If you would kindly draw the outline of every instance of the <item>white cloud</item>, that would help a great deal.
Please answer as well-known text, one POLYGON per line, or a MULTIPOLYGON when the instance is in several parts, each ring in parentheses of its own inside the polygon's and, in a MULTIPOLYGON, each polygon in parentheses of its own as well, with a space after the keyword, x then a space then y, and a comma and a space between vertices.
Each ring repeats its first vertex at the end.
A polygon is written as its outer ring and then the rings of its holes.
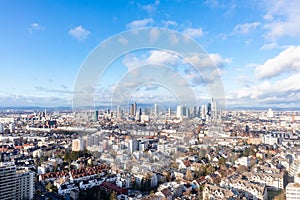
POLYGON ((159 0, 155 0, 155 2, 151 4, 143 5, 142 4, 141 8, 150 14, 156 12, 157 8, 157 7, 160 3, 160 2, 159 0))
POLYGON ((131 70, 137 67, 148 64, 156 64, 175 65, 178 61, 179 63, 179 58, 173 54, 166 51, 156 50, 154 50, 150 52, 150 55, 143 55, 137 56, 133 54, 127 54, 123 60, 123 64, 129 69, 127 70, 131 70))
POLYGON ((223 66, 224 64, 228 64, 232 62, 232 59, 230 58, 222 58, 221 55, 215 53, 213 54, 209 54, 210 59, 218 66, 223 66))
POLYGON ((255 71, 257 78, 262 79, 271 78, 279 75, 283 72, 292 71, 299 71, 300 69, 300 46, 292 46, 283 51, 277 56, 268 60, 262 65, 258 66, 255 71))
POLYGON ((247 34, 253 30, 254 30, 261 24, 258 22, 251 22, 253 23, 238 24, 234 27, 233 32, 235 34, 247 34))
POLYGON ((165 21, 165 20, 160 21, 163 23, 164 27, 169 28, 167 27, 173 26, 177 26, 178 25, 176 21, 168 20, 165 21))
POLYGON ((209 5, 210 7, 215 8, 219 6, 218 0, 205 0, 205 4, 209 5))
POLYGON ((74 28, 69 30, 68 34, 74 38, 79 41, 83 41, 87 39, 87 38, 90 34, 90 31, 84 28, 80 25, 81 26, 78 26, 74 28))
POLYGON ((300 14, 299 9, 300 5, 300 1, 296 0, 290 0, 286 1, 280 0, 281 1, 275 0, 265 1, 266 13, 264 16, 265 22, 264 28, 267 30, 267 34, 264 36, 268 39, 275 40, 283 36, 286 36, 299 37, 300 33, 300 14))
POLYGON ((245 87, 237 91, 237 93, 236 97, 239 99, 252 99, 262 101, 271 101, 271 103, 280 103, 284 101, 289 102, 295 102, 300 100, 300 86, 299 82, 300 78, 300 73, 296 73, 292 75, 285 79, 281 79, 274 82, 267 80, 264 81, 259 84, 250 86, 251 87, 245 87))
POLYGON ((202 28, 188 28, 184 30, 183 33, 184 34, 190 37, 195 38, 201 37, 203 35, 203 31, 202 28))
POLYGON ((191 63, 193 63, 197 65, 197 67, 201 67, 206 68, 214 67, 215 65, 219 67, 222 67, 223 65, 231 63, 231 59, 227 58, 222 58, 219 54, 215 53, 206 55, 202 55, 194 54, 186 57, 185 59, 191 63))
POLYGON ((34 31, 44 31, 45 28, 38 23, 32 23, 31 25, 30 23, 29 32, 32 33, 34 31))
POLYGON ((281 47, 275 42, 270 43, 266 44, 265 44, 259 49, 264 50, 268 50, 277 48, 281 47))
POLYGON ((130 29, 140 28, 152 25, 154 22, 155 21, 151 18, 145 18, 147 19, 139 20, 135 20, 127 24, 126 27, 130 29))

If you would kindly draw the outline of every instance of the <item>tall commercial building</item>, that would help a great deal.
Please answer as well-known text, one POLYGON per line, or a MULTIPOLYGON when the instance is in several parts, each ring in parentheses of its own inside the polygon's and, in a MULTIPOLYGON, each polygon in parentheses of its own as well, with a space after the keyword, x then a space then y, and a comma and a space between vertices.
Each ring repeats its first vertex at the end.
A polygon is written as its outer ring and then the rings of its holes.
POLYGON ((96 110, 94 112, 94 121, 98 121, 98 118, 99 112, 100 111, 96 110))
POLYGON ((134 104, 131 104, 129 110, 129 115, 134 116, 135 116, 134 108, 134 104))
POLYGON ((187 107, 186 106, 182 106, 182 116, 187 116, 187 107))
POLYGON ((123 114, 121 109, 119 105, 117 107, 117 118, 122 118, 122 114, 123 114))
POLYGON ((268 118, 273 118, 274 116, 274 112, 273 114, 272 108, 269 108, 268 113, 268 118))
POLYGON ((141 119, 142 111, 140 107, 136 113, 135 120, 140 121, 141 121, 141 119))
POLYGON ((168 111, 168 115, 171 116, 171 108, 169 106, 168 111))
POLYGON ((133 107, 134 105, 133 110, 133 115, 135 115, 137 111, 137 105, 135 101, 134 103, 133 107))
POLYGON ((16 167, 13 162, 0 162, 0 199, 3 200, 9 200, 16 199, 16 167))
POLYGON ((154 115, 157 116, 158 116, 158 108, 157 104, 154 104, 154 115))
POLYGON ((211 106, 212 108, 211 103, 208 103, 207 108, 207 115, 210 119, 211 117, 211 110, 212 112, 211 106))
POLYGON ((213 119, 217 119, 218 118, 217 105, 216 101, 213 99, 211 101, 211 118, 213 119))
POLYGON ((206 119, 207 112, 207 108, 206 105, 202 105, 201 108, 201 119, 204 120, 206 119))
POLYGON ((177 118, 181 118, 182 116, 182 106, 180 105, 178 105, 177 108, 176 112, 177 110, 176 115, 177 118))

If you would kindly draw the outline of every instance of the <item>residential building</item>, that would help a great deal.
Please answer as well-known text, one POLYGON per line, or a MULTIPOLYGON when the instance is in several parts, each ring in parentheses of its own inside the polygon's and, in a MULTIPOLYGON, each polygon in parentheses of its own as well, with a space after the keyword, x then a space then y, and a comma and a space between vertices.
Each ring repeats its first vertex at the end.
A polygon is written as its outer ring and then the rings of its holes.
POLYGON ((234 199, 234 193, 231 191, 227 189, 217 186, 209 184, 205 184, 203 191, 203 200, 220 199, 234 199))
POLYGON ((79 138, 77 139, 72 140, 72 151, 80 151, 84 150, 85 146, 84 145, 84 140, 83 140, 79 138))
POLYGON ((0 199, 3 200, 7 200, 16 199, 16 167, 13 162, 1 162, 0 165, 0 199))
POLYGON ((21 199, 19 200, 26 199, 33 199, 35 190, 34 183, 34 177, 35 173, 29 170, 20 170, 16 171, 16 199, 21 199))
POLYGON ((300 200, 300 184, 298 183, 289 183, 286 188, 286 200, 300 200))

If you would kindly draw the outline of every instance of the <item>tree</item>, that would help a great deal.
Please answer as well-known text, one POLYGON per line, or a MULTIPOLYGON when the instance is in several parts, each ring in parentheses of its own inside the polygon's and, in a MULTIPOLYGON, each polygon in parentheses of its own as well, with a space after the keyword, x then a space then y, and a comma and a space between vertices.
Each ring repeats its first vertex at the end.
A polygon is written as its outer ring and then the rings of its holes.
POLYGON ((243 152, 243 156, 248 157, 250 154, 250 149, 249 148, 245 148, 243 152))
POLYGON ((117 195, 115 191, 113 191, 110 195, 109 199, 112 200, 118 200, 117 197, 117 195))
POLYGON ((211 165, 207 165, 207 167, 205 169, 207 175, 212 173, 215 172, 215 168, 211 165))
POLYGON ((222 157, 218 160, 218 164, 221 168, 221 166, 225 166, 226 162, 224 157, 222 157))

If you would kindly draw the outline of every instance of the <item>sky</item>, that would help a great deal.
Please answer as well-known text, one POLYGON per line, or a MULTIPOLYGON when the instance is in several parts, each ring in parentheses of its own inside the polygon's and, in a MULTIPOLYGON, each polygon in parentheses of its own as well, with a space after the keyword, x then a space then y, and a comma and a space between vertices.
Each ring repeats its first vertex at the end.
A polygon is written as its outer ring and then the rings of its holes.
MULTIPOLYGON (((227 107, 280 107, 289 108, 300 107, 300 1, 296 0, 238 0, 172 0, 134 1, 118 0, 86 1, 20 0, 1 0, 0 5, 0 107, 13 106, 72 106, 75 85, 82 66, 92 52, 103 42, 117 34, 143 27, 154 27, 170 29, 191 38, 201 46, 218 69, 223 85, 227 107)), ((198 104, 204 104, 209 98, 209 92, 204 85, 194 80, 199 79, 183 59, 162 50, 146 49, 136 52, 131 52, 118 58, 112 62, 98 82, 95 94, 95 105, 105 105, 111 102, 114 89, 117 88, 125 74, 132 73, 136 66, 148 64, 163 64, 169 66, 184 79, 189 86, 195 93, 198 104)), ((177 97, 168 88, 158 84, 151 83, 134 87, 129 100, 147 103, 157 103, 172 102, 177 97)), ((122 43, 126 43, 126 38, 120 38, 122 43)), ((129 81, 134 85, 134 79, 129 81)))

